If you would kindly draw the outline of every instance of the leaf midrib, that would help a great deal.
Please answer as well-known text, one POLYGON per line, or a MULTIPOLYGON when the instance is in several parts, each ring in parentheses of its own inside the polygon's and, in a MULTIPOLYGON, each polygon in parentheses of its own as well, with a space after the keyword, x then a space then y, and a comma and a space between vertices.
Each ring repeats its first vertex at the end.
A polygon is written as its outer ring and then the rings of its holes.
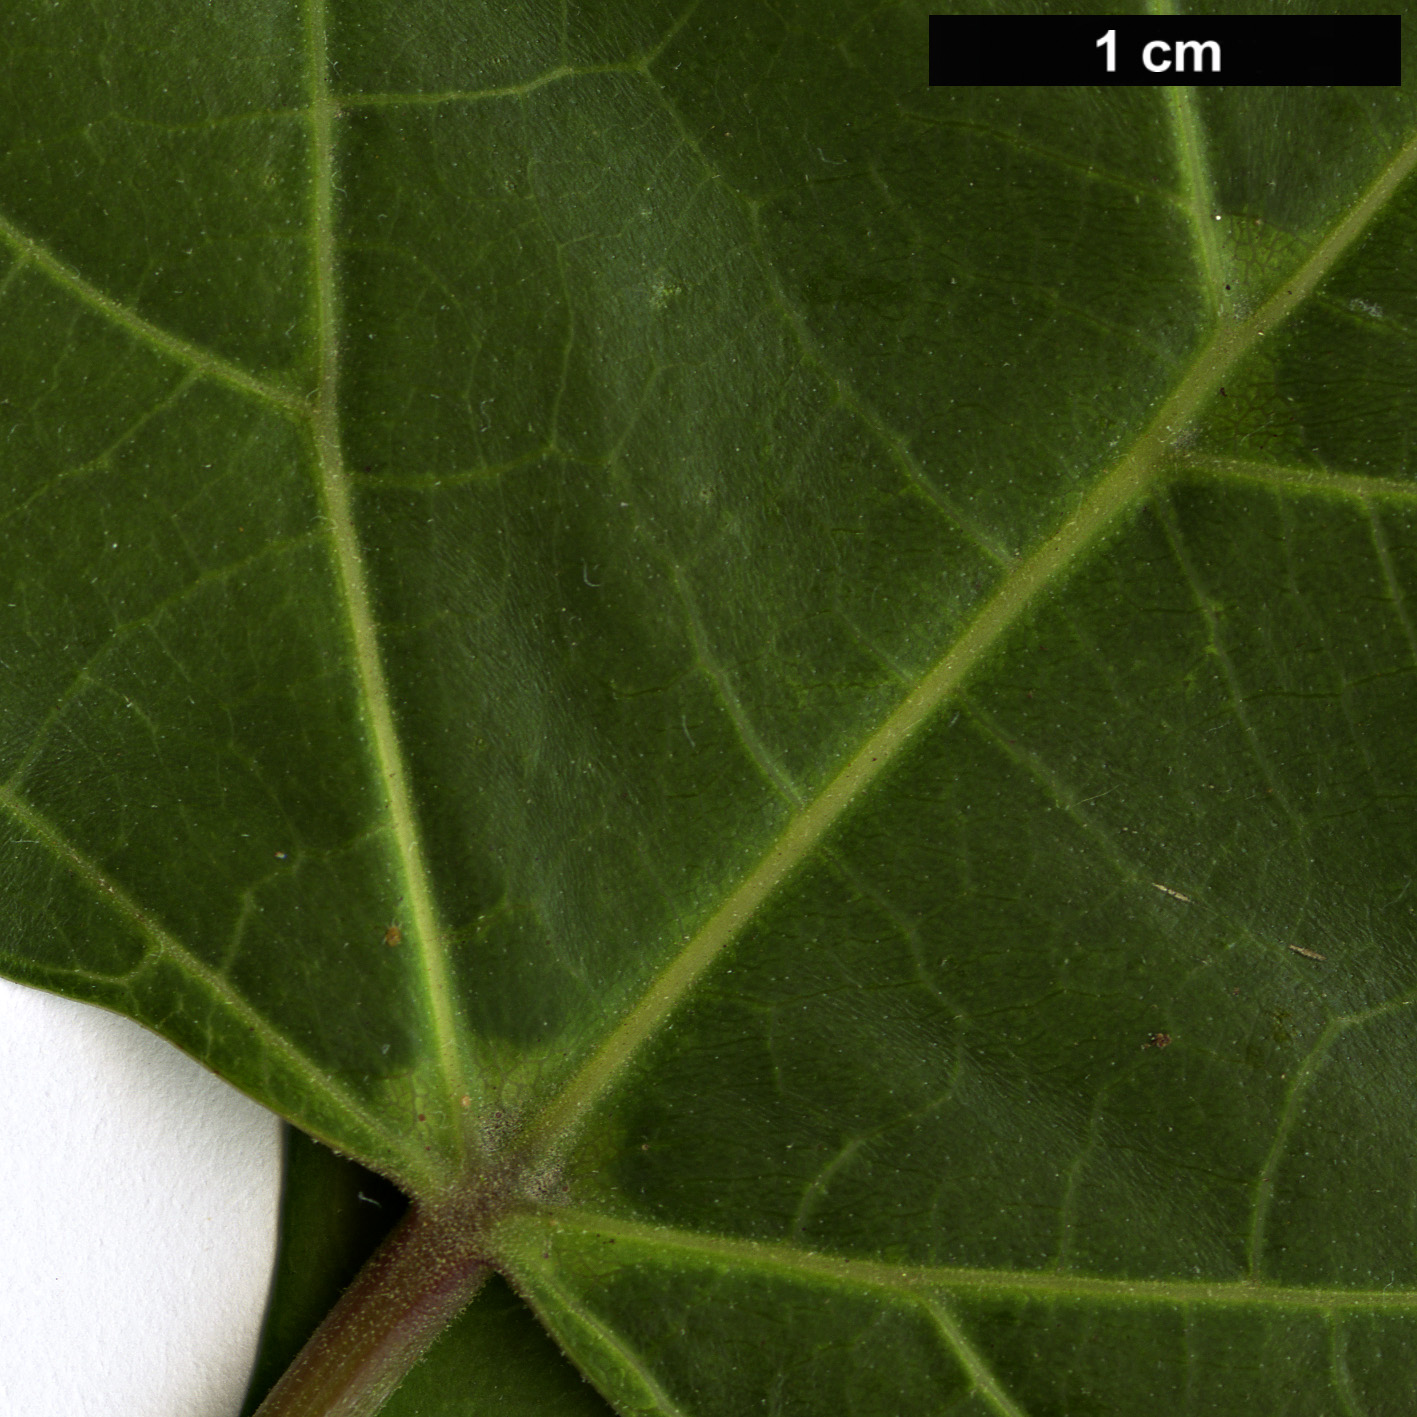
POLYGON ((618 1219, 582 1210, 560 1209, 522 1212, 498 1226, 491 1237, 508 1272, 536 1270, 553 1261, 556 1236, 564 1235, 662 1252, 671 1265, 691 1256, 732 1269, 915 1297, 931 1293, 1089 1302, 1101 1304, 1318 1311, 1417 1313, 1417 1289, 1355 1289, 1281 1284, 1256 1280, 1126 1279, 1051 1270, 1014 1270, 965 1266, 931 1266, 846 1257, 768 1241, 758 1241, 618 1219))
POLYGON ((1417 163, 1417 137, 1412 137, 1286 282, 1246 320, 1221 324, 1124 455, 1099 480, 1061 527, 1018 563, 953 644, 820 793, 796 814, 764 856, 662 971, 561 1092, 526 1129, 523 1141, 542 1167, 554 1166, 565 1154, 596 1105, 752 917, 894 761, 990 651, 1024 618, 1042 594, 1061 583, 1079 557, 1116 528, 1165 470, 1168 450, 1230 370, 1303 302, 1383 207, 1417 163))
POLYGON ((412 915, 411 943, 421 976, 423 1000, 435 1059, 447 1103, 441 1118, 445 1141, 460 1160, 465 1137, 456 1120, 458 1098, 475 1085, 476 1072, 466 1065, 448 960, 447 938, 437 914, 399 736, 396 729, 342 451, 339 422, 340 312, 335 240, 335 162, 334 123, 339 108, 330 90, 325 0, 308 0, 306 9, 311 143, 311 238, 314 273, 317 385, 309 416, 314 452, 335 561, 338 586, 345 608, 364 710, 399 859, 406 899, 412 915))

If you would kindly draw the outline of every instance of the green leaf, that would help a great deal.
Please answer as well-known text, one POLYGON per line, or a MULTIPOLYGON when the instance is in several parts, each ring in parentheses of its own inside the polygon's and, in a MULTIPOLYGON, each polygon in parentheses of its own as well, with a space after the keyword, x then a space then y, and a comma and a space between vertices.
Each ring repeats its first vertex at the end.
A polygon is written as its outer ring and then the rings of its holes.
MULTIPOLYGON (((1400 1412, 1417 1378, 1414 862, 1417 326, 1417 107, 1400 89, 928 89, 924 8, 841 4, 500 6, 412 0, 247 0, 211 8, 32 6, 0 19, 5 578, 0 715, 6 973, 136 1017, 317 1138, 395 1182, 416 1205, 325 1330, 335 1347, 375 1314, 394 1348, 328 1401, 298 1369, 279 1412, 367 1412, 493 1267, 617 1412, 702 1417, 744 1413, 1400 1412)), ((393 1401, 451 1413, 560 1402, 566 1373, 498 1290, 484 1291, 393 1401)))

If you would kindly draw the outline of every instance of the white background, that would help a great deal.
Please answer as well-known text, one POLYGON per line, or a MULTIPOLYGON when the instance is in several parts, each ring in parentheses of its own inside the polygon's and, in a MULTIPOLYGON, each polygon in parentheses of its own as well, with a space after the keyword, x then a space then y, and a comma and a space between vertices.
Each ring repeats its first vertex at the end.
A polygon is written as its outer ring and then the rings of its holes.
POLYGON ((274 1259, 280 1160, 278 1120, 166 1043, 120 1016, 0 980, 0 1412, 33 1417, 235 1417, 252 1366, 274 1259))

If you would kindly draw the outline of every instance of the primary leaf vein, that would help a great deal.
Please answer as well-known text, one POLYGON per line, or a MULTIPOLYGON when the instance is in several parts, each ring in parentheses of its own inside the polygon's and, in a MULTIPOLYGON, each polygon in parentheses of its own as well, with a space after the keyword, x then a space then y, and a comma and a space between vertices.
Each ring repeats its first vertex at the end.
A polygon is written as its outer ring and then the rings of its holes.
POLYGON ((566 1152, 591 1111, 750 920, 952 696, 984 658, 1027 616, 1042 596, 1065 580, 1079 558, 1115 530, 1167 470, 1167 453, 1233 367, 1305 299, 1387 203, 1417 163, 1416 136, 1407 143, 1285 283, 1243 322, 1222 322, 1119 461, 1103 474, 1061 525, 1015 565, 955 641, 817 795, 795 815, 759 861, 725 897, 717 910, 670 960, 553 1101, 526 1128, 523 1143, 543 1166, 553 1166, 566 1152))
MULTIPOLYGON (((420 969, 423 1001, 432 1033, 434 1053, 449 1106, 475 1083, 465 1062, 444 933, 437 911, 378 641, 375 619, 342 451, 339 418, 339 320, 334 201, 336 103, 329 86, 324 0, 307 0, 306 22, 309 51, 312 172, 311 240, 314 254, 318 382, 312 417, 313 440, 338 588, 344 603, 361 696, 397 848, 406 897, 412 917, 412 943, 420 969)), ((450 1140, 460 1149, 462 1132, 454 1126, 450 1140)))
POLYGON ((831 1255, 777 1242, 744 1239, 621 1219, 567 1207, 524 1212, 502 1223, 493 1237, 510 1272, 541 1266, 534 1261, 561 1237, 615 1245, 616 1263, 627 1264, 649 1255, 677 1268, 691 1260, 720 1270, 753 1272, 801 1282, 816 1282, 880 1291, 914 1299, 941 1293, 987 1299, 1002 1297, 1128 1306, 1193 1307, 1224 1310, 1273 1309, 1319 1312, 1387 1312, 1417 1315, 1417 1289, 1368 1289, 1274 1284, 1245 1278, 1229 1280, 1106 1277, 1050 1270, 1013 1270, 890 1262, 831 1255))

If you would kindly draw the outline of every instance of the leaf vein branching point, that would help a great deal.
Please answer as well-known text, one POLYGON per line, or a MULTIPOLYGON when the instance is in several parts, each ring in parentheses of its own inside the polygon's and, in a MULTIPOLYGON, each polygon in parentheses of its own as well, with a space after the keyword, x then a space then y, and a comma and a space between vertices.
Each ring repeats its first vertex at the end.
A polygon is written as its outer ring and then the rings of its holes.
POLYGON ((1209 652, 1214 655, 1229 697, 1231 715, 1239 726, 1250 755, 1260 775, 1290 821, 1297 839, 1303 840, 1305 823, 1293 804, 1285 783, 1265 746, 1249 708, 1249 699, 1236 662, 1227 645, 1209 588, 1202 580, 1176 519, 1168 507, 1163 504, 1158 508, 1158 516, 1177 567, 1192 597, 1197 615, 1205 625, 1209 652))
POLYGON ((796 808, 802 805, 802 795, 762 740, 727 672, 714 653, 692 588, 680 567, 671 563, 671 577, 684 608, 687 627, 698 666, 713 688, 715 696, 732 723, 743 749, 772 790, 796 808))
POLYGON ((527 96, 543 88, 568 79, 613 74, 645 73, 687 22, 698 7, 698 0, 693 1, 651 49, 637 58, 596 64, 560 64, 520 83, 473 90, 447 90, 434 93, 398 92, 330 95, 330 100, 341 110, 377 107, 429 106, 460 102, 467 103, 527 96))
POLYGON ((0 215, 0 238, 28 263, 85 305, 148 347, 195 370, 206 377, 275 407, 288 416, 303 416, 307 411, 306 403, 299 396, 266 381, 212 351, 183 338, 149 320, 95 286, 8 219, 0 215))
POLYGON ((521 83, 474 90, 448 90, 433 92, 331 94, 330 100, 338 110, 352 110, 387 107, 428 107, 454 103, 472 103, 527 96, 553 84, 575 78, 609 74, 638 72, 642 66, 640 60, 592 65, 563 65, 557 66, 521 83))
MULTIPOLYGON (((309 531, 290 538, 268 541, 245 557, 206 569, 172 593, 146 606, 140 614, 115 624, 89 656, 70 673, 67 684, 56 694, 50 707, 32 731, 7 781, 11 784, 21 783, 43 751, 51 733, 81 694, 95 683, 94 669, 115 652, 135 630, 154 624, 174 608, 204 591, 264 562, 310 546, 316 540, 317 532, 309 531)), ((130 699, 127 707, 135 707, 130 699)))
POLYGON ((1269 1209, 1272 1203, 1275 1176, 1309 1090, 1342 1034, 1417 1004, 1417 989, 1354 1014, 1344 1015, 1330 1020, 1308 1053, 1294 1071, 1271 1145, 1257 1175, 1253 1190, 1250 1225, 1246 1248, 1247 1268, 1252 1279, 1259 1279, 1269 1209))
POLYGON ((458 1099, 474 1090, 472 1070, 465 1066, 444 931, 439 922, 379 646, 363 555, 353 515, 348 474, 344 467, 339 424, 339 310, 334 227, 335 173, 334 128, 337 106, 329 85, 324 0, 306 0, 306 25, 309 50, 312 189, 311 238, 314 259, 318 381, 311 419, 314 448, 338 582, 346 613, 362 699, 385 796, 413 929, 411 945, 421 970, 424 1000, 446 1104, 448 1137, 457 1149, 462 1146, 458 1099))
POLYGON ((1411 139, 1277 292, 1246 320, 1219 327, 1121 459, 1105 472, 1060 526, 1014 566, 956 640, 824 788, 795 815, 769 849, 707 921, 670 960, 556 1098, 527 1127, 522 1140, 531 1166, 553 1167, 571 1145, 590 1112, 747 923, 961 685, 986 655, 1021 621, 1045 592, 1061 583, 1081 556, 1118 526, 1166 471, 1171 447, 1233 367, 1298 306, 1379 213, 1417 163, 1417 139, 1411 139))

